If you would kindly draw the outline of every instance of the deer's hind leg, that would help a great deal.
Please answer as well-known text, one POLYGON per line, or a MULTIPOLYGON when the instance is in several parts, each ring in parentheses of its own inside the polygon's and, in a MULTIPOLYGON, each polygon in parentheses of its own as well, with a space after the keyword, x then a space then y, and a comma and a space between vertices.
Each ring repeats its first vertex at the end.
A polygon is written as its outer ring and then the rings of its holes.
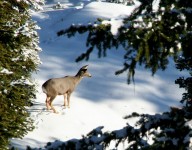
POLYGON ((54 113, 58 113, 53 106, 52 103, 56 96, 51 96, 50 99, 50 106, 54 113))
POLYGON ((50 98, 52 97, 47 96, 46 99, 46 106, 49 111, 51 109, 50 102, 50 98))

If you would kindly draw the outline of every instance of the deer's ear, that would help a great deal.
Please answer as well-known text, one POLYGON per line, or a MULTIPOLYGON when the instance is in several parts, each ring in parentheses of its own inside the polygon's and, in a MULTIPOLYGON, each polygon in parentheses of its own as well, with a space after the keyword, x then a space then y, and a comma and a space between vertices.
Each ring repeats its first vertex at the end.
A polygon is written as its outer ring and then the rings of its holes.
POLYGON ((88 65, 86 65, 81 68, 82 69, 88 69, 88 65))

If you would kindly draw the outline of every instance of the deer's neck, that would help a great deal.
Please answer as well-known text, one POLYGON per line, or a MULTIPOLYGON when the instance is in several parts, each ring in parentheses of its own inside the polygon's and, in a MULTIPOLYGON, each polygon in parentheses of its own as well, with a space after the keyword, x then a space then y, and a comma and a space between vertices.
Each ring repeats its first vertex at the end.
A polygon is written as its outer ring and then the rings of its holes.
POLYGON ((78 75, 74 76, 76 86, 77 85, 78 85, 82 79, 83 77, 77 74, 78 75))

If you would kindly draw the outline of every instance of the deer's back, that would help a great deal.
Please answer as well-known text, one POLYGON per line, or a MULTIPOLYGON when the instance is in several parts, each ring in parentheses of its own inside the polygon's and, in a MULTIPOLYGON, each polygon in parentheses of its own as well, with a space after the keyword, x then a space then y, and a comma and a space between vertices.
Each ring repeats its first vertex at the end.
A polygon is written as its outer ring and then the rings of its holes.
POLYGON ((73 92, 73 89, 74 91, 76 85, 75 78, 71 76, 65 76, 67 77, 59 78, 53 78, 46 81, 42 86, 44 93, 45 93, 50 96, 62 95, 66 93, 67 92, 73 92))

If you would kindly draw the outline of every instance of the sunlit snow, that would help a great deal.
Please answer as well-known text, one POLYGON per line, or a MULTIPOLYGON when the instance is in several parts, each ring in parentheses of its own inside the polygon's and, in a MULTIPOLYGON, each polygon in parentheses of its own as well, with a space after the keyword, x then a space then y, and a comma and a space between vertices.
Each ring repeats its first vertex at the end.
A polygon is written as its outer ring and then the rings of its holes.
MULTIPOLYGON (((28 109, 34 121, 35 129, 27 134, 23 139, 12 139, 11 143, 20 150, 25 150, 27 145, 33 148, 43 148, 49 142, 60 141, 64 141, 76 138, 80 138, 88 133, 93 129, 104 125, 104 131, 109 131, 121 129, 126 126, 127 120, 123 119, 124 116, 129 115, 133 112, 153 114, 169 110, 169 106, 180 106, 179 100, 182 98, 182 90, 173 82, 182 74, 175 68, 174 63, 170 62, 169 68, 165 71, 159 71, 152 78, 151 72, 140 67, 137 68, 135 78, 135 84, 127 85, 127 74, 125 73, 118 76, 113 75, 115 72, 123 67, 123 56, 125 52, 121 47, 117 50, 113 49, 109 50, 106 58, 97 58, 97 51, 91 55, 90 60, 86 62, 84 61, 77 63, 74 61, 81 53, 86 51, 86 38, 87 34, 83 35, 78 35, 69 39, 65 36, 58 37, 57 32, 68 27, 73 24, 83 24, 94 23, 97 18, 103 18, 112 24, 112 30, 113 34, 117 34, 117 29, 122 23, 120 19, 124 16, 128 16, 133 11, 133 7, 120 4, 102 2, 80 1, 85 4, 80 8, 78 2, 74 0, 69 1, 61 0, 60 2, 64 9, 52 9, 58 1, 50 1, 44 6, 44 10, 37 12, 33 12, 33 18, 42 29, 38 31, 40 38, 40 46, 42 49, 40 56, 42 63, 39 67, 39 72, 32 74, 37 86, 37 97, 34 101, 34 105, 28 109), (71 109, 66 109, 62 106, 64 102, 62 96, 56 97, 53 103, 59 114, 55 114, 51 111, 46 111, 45 100, 46 96, 41 89, 41 85, 50 78, 76 74, 79 68, 87 64, 89 65, 89 71, 92 75, 92 78, 84 78, 71 97, 71 109)), ((133 125, 136 120, 132 119, 128 123, 133 125)), ((11 74, 11 71, 5 70, 3 71, 11 74)))

